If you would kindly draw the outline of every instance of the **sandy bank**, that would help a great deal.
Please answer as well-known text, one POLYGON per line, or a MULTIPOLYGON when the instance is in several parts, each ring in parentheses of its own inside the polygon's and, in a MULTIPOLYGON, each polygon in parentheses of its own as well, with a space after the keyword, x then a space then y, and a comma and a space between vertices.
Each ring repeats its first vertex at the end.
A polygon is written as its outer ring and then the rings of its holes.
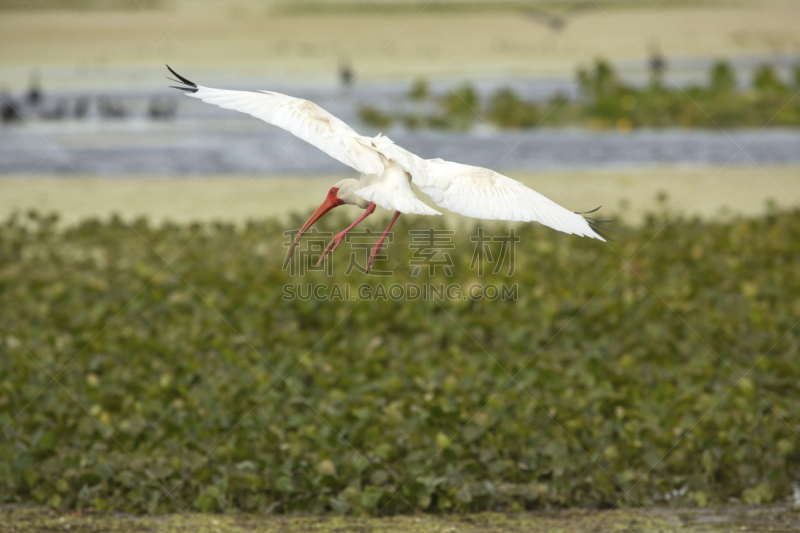
MULTIPOLYGON (((31 176, 27 178, 11 176, 0 178, 0 219, 5 219, 13 213, 36 209, 42 213, 58 212, 64 224, 72 224, 87 218, 108 217, 115 213, 129 220, 144 216, 154 221, 220 220, 241 223, 249 219, 276 217, 285 219, 293 213, 307 214, 320 203, 327 189, 344 176, 253 178, 245 176, 216 176, 204 178, 172 178, 130 177, 107 179, 95 177, 77 178, 31 176)), ((667 194, 666 207, 673 211, 680 209, 684 214, 715 218, 739 215, 754 216, 765 212, 768 201, 774 201, 779 208, 790 208, 800 205, 800 167, 728 167, 724 168, 672 168, 589 171, 568 171, 511 175, 572 210, 586 210, 604 204, 603 211, 635 224, 645 213, 664 207, 657 198, 662 191, 667 194)), ((456 215, 448 215, 454 222, 465 219, 456 215)))

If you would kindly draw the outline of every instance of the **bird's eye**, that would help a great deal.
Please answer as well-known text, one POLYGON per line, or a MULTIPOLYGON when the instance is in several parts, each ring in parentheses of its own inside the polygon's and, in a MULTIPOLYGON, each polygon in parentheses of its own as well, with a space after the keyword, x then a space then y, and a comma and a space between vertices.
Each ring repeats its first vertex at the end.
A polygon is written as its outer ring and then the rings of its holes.
POLYGON ((335 195, 336 194, 336 190, 335 189, 331 189, 330 192, 331 195, 335 195))

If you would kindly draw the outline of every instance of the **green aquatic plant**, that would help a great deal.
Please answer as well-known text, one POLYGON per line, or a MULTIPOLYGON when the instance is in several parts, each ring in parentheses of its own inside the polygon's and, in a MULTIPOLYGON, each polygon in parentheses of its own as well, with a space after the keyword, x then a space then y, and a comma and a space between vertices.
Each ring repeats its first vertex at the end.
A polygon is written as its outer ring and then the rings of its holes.
POLYGON ((520 128, 531 128, 537 126, 541 119, 541 115, 538 110, 537 106, 531 103, 525 102, 519 98, 515 92, 509 89, 500 89, 492 97, 490 104, 488 115, 491 121, 500 127, 513 129, 520 128))
POLYGON ((730 64, 724 61, 719 61, 712 66, 710 78, 710 90, 714 92, 730 92, 736 89, 736 80, 734 71, 730 64))
POLYGON ((423 100, 429 97, 429 89, 427 80, 423 78, 417 78, 413 83, 409 91, 409 98, 416 101, 423 100))
MULTIPOLYGON (((419 220, 398 221, 386 258, 375 265, 392 276, 367 276, 345 269, 357 245, 337 251, 330 277, 325 271, 294 275, 281 267, 287 244, 278 221, 253 221, 244 226, 96 221, 61 230, 50 216, 15 217, 0 226, 0 497, 5 502, 35 502, 59 508, 158 513, 181 510, 368 514, 409 512, 414 508, 435 512, 669 503, 710 504, 736 498, 763 503, 787 497, 800 474, 800 403, 797 318, 800 314, 800 210, 714 224, 653 214, 638 229, 616 224, 615 243, 590 242, 531 224, 517 224, 514 268, 474 270, 478 228, 457 230, 447 241, 451 271, 411 276, 419 220), (395 301, 389 288, 409 284, 516 285, 516 297, 501 299, 446 297, 395 301), (333 286, 350 287, 352 298, 334 297, 333 286), (307 285, 326 288, 311 297, 307 285), (370 297, 356 297, 362 284, 370 297)), ((320 225, 320 231, 340 230, 347 220, 334 216, 320 225)), ((508 227, 483 224, 485 235, 508 235, 508 227)), ((493 261, 511 258, 491 241, 493 261)))
POLYGON ((757 68, 753 75, 752 85, 759 91, 766 92, 785 92, 787 88, 778 76, 773 66, 769 65, 762 65, 757 68))
POLYGON ((463 130, 469 129, 475 119, 479 116, 480 108, 480 103, 478 95, 475 89, 470 84, 466 84, 458 88, 449 92, 443 96, 440 102, 441 112, 441 116, 446 122, 450 129, 463 130))
MULTIPOLYGON (((710 68, 708 86, 692 86, 681 88, 668 88, 661 84, 649 84, 641 89, 623 83, 610 64, 600 61, 590 69, 580 69, 577 74, 582 97, 576 100, 559 95, 544 103, 525 101, 509 88, 500 89, 490 99, 486 111, 486 119, 497 127, 505 129, 531 128, 540 125, 547 127, 576 126, 594 128, 615 128, 624 132, 637 128, 683 127, 688 128, 758 128, 766 125, 800 127, 800 101, 778 75, 773 67, 765 65, 754 71, 752 88, 738 91, 734 70, 727 62, 719 61, 710 68)), ((374 108, 369 108, 369 113, 362 113, 362 120, 373 126, 399 120, 409 128, 427 127, 463 131, 482 120, 479 94, 470 86, 464 86, 447 94, 440 102, 440 110, 426 115, 418 112, 391 117, 374 108)), ((800 66, 794 70, 795 83, 800 88, 800 66)))
POLYGON ((374 128, 386 128, 390 127, 393 121, 393 117, 390 115, 371 105, 362 105, 358 111, 360 120, 367 125, 374 128))

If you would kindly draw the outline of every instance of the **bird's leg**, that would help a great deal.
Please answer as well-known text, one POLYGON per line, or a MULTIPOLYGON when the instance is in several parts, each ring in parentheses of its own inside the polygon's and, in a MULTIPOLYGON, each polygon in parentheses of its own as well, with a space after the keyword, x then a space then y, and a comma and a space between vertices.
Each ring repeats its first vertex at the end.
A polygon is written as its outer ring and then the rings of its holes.
POLYGON ((390 223, 373 249, 368 263, 366 269, 366 274, 370 271, 374 262, 375 258, 380 250, 385 239, 388 233, 395 222, 402 212, 396 211, 392 218, 390 223))
POLYGON ((376 205, 372 202, 370 202, 364 213, 356 219, 353 223, 340 233, 334 236, 320 257, 317 266, 320 266, 324 259, 332 254, 336 250, 343 240, 346 234, 350 231, 364 219, 373 213, 376 207, 376 205))

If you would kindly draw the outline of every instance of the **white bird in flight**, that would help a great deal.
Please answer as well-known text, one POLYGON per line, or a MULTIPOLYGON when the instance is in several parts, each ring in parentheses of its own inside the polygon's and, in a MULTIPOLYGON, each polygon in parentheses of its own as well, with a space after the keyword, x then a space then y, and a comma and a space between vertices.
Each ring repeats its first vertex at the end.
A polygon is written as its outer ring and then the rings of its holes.
POLYGON ((441 214, 418 199, 411 187, 412 183, 428 195, 436 205, 462 215, 482 219, 529 222, 534 221, 559 231, 604 241, 603 227, 597 224, 604 221, 582 216, 598 210, 581 213, 571 212, 515 180, 488 169, 435 159, 425 160, 396 145, 386 136, 367 137, 359 134, 347 124, 310 101, 268 91, 253 92, 215 89, 199 86, 167 67, 183 86, 171 86, 184 91, 186 95, 223 108, 243 112, 286 130, 361 173, 360 179, 343 179, 331 188, 323 202, 304 224, 293 241, 286 258, 287 264, 302 236, 315 222, 332 209, 345 204, 358 206, 366 211, 351 224, 333 238, 319 259, 320 263, 337 249, 347 233, 368 216, 379 206, 394 212, 390 223, 373 249, 366 270, 369 271, 388 233, 400 214, 437 215, 441 214))

